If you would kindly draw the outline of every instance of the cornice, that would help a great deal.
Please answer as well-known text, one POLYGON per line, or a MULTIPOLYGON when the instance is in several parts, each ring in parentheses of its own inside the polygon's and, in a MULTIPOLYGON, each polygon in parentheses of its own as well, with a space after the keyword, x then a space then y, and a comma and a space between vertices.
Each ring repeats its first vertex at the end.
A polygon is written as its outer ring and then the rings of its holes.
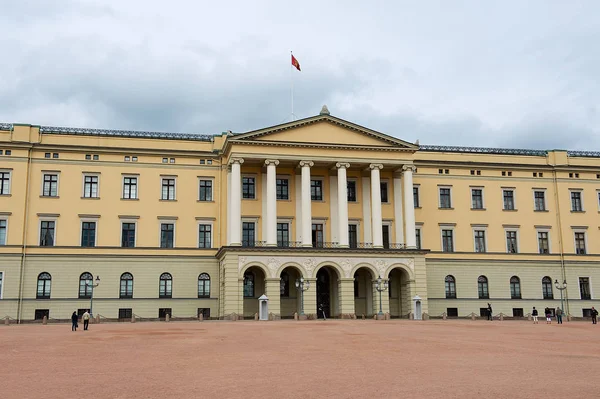
POLYGON ((243 145, 266 146, 301 148, 315 148, 332 149, 355 150, 370 150, 390 152, 408 152, 412 153, 416 151, 415 149, 400 147, 374 146, 355 146, 343 144, 333 144, 311 143, 290 142, 276 141, 259 141, 249 140, 233 139, 229 141, 229 145, 235 145, 233 144, 243 145))

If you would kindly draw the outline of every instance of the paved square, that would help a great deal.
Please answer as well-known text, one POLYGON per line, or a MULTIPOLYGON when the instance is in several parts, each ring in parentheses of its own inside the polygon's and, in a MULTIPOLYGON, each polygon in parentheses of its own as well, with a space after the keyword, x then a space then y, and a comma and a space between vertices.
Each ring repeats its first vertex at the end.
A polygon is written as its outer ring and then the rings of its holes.
POLYGON ((0 327, 1 398, 242 398, 482 398, 557 398, 598 397, 600 390, 600 327, 582 322, 546 325, 542 320, 538 326, 525 321, 367 321, 202 322, 122 323, 91 325, 89 331, 70 332, 70 325, 32 325, 0 327))

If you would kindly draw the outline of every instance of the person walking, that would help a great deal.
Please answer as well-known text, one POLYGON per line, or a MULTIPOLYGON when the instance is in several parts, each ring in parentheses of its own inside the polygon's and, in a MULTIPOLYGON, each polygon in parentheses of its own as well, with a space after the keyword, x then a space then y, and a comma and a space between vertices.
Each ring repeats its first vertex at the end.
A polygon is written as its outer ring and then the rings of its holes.
POLYGON ((563 313, 561 308, 559 307, 557 307, 555 311, 556 318, 557 320, 557 324, 562 324, 562 315, 563 313))
POLYGON ((486 320, 493 321, 493 317, 492 308, 490 303, 488 303, 487 313, 488 319, 486 320))
POLYGON ((74 311, 71 317, 72 325, 72 331, 76 331, 78 326, 78 317, 75 311, 74 311))
POLYGON ((592 324, 597 324, 597 320, 598 312, 593 306, 591 309, 592 324))
POLYGON ((90 317, 90 315, 87 310, 86 310, 82 316, 83 321, 84 325, 84 331, 88 330, 89 321, 90 317))
POLYGON ((538 310, 534 307, 533 306, 532 314, 533 318, 533 322, 534 324, 538 324, 538 310))
POLYGON ((546 324, 551 324, 551 312, 549 308, 547 307, 545 308, 546 324))

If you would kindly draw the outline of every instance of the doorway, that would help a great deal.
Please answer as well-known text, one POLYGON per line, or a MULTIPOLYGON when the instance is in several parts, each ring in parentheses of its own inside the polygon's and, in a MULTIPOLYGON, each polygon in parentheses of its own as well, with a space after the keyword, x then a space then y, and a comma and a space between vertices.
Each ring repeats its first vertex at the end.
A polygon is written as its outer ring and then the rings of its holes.
POLYGON ((317 283, 316 281, 317 289, 317 308, 318 318, 323 318, 324 313, 327 318, 331 318, 331 305, 330 282, 330 276, 329 271, 325 268, 321 268, 317 273, 317 283))

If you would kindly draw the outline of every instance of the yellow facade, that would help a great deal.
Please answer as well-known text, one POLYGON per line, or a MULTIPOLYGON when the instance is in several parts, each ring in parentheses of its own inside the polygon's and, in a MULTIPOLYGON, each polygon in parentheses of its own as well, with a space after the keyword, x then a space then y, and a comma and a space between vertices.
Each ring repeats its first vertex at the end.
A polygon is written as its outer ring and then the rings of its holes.
POLYGON ((109 319, 129 317, 156 318, 167 313, 174 317, 197 317, 200 311, 213 318, 252 317, 259 312, 258 296, 266 294, 273 317, 292 317, 294 313, 333 317, 371 316, 382 311, 394 317, 410 317, 478 314, 491 303, 495 312, 510 316, 530 313, 532 307, 562 307, 576 317, 584 316, 589 308, 599 305, 594 292, 600 292, 600 255, 595 244, 600 240, 600 154, 559 150, 537 151, 426 146, 408 143, 323 113, 314 117, 242 134, 200 135, 59 128, 0 123, 0 277, 0 316, 26 321, 47 313, 53 319, 67 319, 73 311, 90 308, 92 281, 80 280, 87 272, 101 281, 93 290, 93 312, 109 319), (412 171, 414 209, 407 209, 408 172, 412 171), (304 191, 303 174, 309 170, 311 192, 304 191), (566 285, 563 304, 555 282, 566 285), (232 190, 238 166, 240 191, 232 190), (295 285, 302 277, 305 291, 298 290, 295 285), (372 205, 381 196, 381 206, 372 205))

